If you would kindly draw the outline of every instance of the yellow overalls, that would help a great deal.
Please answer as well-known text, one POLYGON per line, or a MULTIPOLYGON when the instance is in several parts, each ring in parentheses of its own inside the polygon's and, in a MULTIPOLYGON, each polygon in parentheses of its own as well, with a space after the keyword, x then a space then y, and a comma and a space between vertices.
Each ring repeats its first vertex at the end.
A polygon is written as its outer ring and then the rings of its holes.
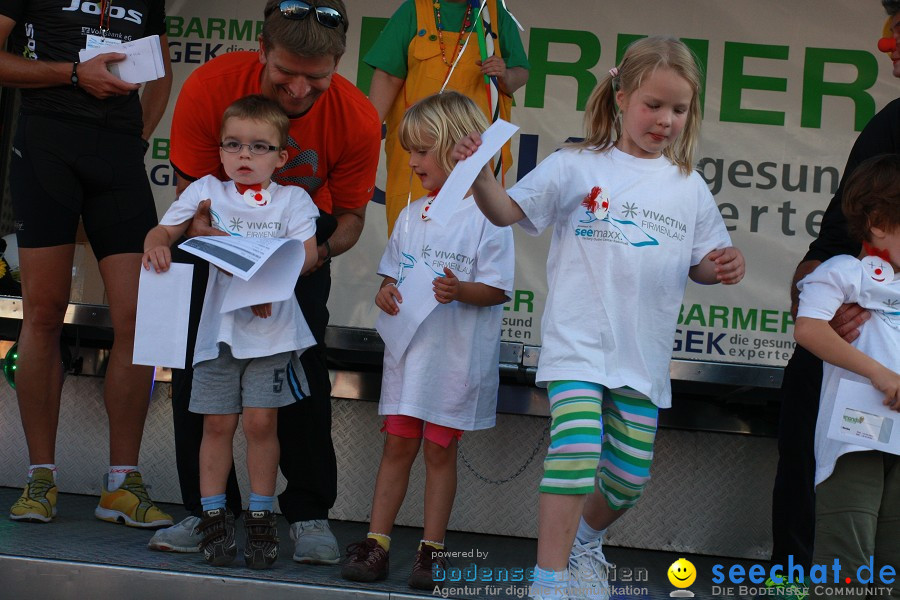
MULTIPOLYGON (((432 0, 416 0, 417 27, 415 35, 408 48, 408 70, 406 79, 385 119, 387 128, 385 146, 387 160, 386 211, 389 236, 398 215, 406 205, 411 184, 411 201, 415 200, 427 194, 415 175, 410 182, 409 154, 401 146, 398 139, 399 124, 406 109, 417 101, 439 91, 450 69, 444 62, 439 44, 432 0)), ((490 119, 491 115, 484 78, 476 61, 481 61, 477 33, 473 31, 472 36, 445 89, 457 91, 470 97, 490 119)), ((442 34, 448 61, 452 62, 452 54, 460 37, 459 32, 445 29, 442 34)), ((509 122, 512 102, 511 97, 499 92, 499 116, 509 122)), ((499 31, 499 19, 496 0, 488 0, 486 7, 489 11, 493 30, 499 31)), ((502 166, 504 175, 513 162, 509 141, 502 149, 502 166)), ((495 55, 500 55, 500 37, 494 40, 495 55)), ((463 45, 467 34, 463 34, 463 45)))

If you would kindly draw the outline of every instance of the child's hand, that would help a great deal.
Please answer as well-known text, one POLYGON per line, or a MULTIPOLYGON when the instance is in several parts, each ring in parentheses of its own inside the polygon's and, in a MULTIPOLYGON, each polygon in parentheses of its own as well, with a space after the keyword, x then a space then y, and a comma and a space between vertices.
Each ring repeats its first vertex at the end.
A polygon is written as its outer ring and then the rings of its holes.
POLYGON ((897 373, 887 368, 883 368, 877 376, 872 378, 871 381, 874 387, 885 394, 884 405, 889 406, 892 410, 900 412, 900 374, 897 373))
POLYGON ((459 294, 459 288, 460 282, 453 272, 448 268, 444 267, 444 276, 435 278, 433 290, 437 301, 443 304, 447 304, 457 299, 459 294))
POLYGON ((398 304, 402 302, 402 296, 394 282, 387 282, 379 289, 375 299, 376 306, 389 315, 396 315, 400 312, 398 304))
POLYGON ((454 147, 451 151, 451 161, 456 162, 466 159, 477 151, 478 148, 482 143, 481 135, 477 132, 473 132, 461 139, 454 147))
POLYGON ((163 272, 168 270, 171 263, 171 252, 169 246, 158 246, 146 250, 142 258, 142 265, 146 270, 150 270, 151 265, 157 273, 163 272))
POLYGON ((254 315, 264 319, 270 317, 272 314, 272 302, 256 305, 251 306, 251 309, 254 315))
POLYGON ((734 247, 728 247, 712 251, 707 257, 715 263, 715 271, 718 282, 728 285, 732 284, 736 284, 741 281, 745 273, 745 262, 744 257, 740 250, 734 247))

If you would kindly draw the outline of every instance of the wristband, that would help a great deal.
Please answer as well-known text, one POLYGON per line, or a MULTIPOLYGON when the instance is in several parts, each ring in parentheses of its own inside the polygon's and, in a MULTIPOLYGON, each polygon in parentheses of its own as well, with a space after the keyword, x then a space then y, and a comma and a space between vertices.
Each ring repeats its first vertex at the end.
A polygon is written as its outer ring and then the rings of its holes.
POLYGON ((326 254, 325 261, 329 261, 332 257, 332 253, 330 245, 329 240, 326 239, 323 243, 323 244, 326 249, 326 254))
POLYGON ((70 78, 71 83, 74 88, 79 88, 79 79, 77 73, 77 66, 79 65, 79 61, 77 60, 73 62, 71 75, 70 78))

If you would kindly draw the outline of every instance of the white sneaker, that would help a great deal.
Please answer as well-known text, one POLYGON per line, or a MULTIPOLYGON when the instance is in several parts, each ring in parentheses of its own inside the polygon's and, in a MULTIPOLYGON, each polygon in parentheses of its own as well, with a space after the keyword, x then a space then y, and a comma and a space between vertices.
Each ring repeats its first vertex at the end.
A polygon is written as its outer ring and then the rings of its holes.
POLYGON ((291 524, 290 531, 290 537, 295 543, 295 550, 292 559, 298 562, 308 564, 336 564, 340 561, 341 555, 337 541, 330 529, 327 519, 300 521, 291 524))
POLYGON ((585 544, 581 544, 576 540, 569 557, 569 597, 593 600, 606 600, 610 597, 609 568, 615 566, 606 560, 602 550, 602 541, 598 540, 585 544))
POLYGON ((148 543, 148 548, 152 550, 174 552, 191 553, 200 551, 200 545, 203 536, 196 530, 202 520, 194 516, 189 516, 180 522, 168 528, 158 530, 148 543))

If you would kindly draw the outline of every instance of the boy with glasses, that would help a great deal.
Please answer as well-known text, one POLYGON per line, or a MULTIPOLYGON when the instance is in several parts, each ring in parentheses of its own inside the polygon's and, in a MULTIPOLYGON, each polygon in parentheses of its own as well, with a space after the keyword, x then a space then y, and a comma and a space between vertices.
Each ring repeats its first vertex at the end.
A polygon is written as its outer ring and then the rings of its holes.
MULTIPOLYGON (((288 485, 279 496, 279 507, 291 525, 291 536, 295 543, 294 560, 307 563, 336 564, 342 555, 326 520, 337 493, 336 461, 331 436, 330 382, 325 358, 324 335, 328 320, 327 301, 330 289, 330 259, 350 249, 358 239, 364 223, 366 205, 373 194, 382 128, 374 107, 354 85, 335 72, 346 45, 347 12, 342 0, 267 0, 259 52, 231 52, 216 58, 197 68, 182 86, 173 114, 170 159, 178 177, 178 191, 207 174, 225 180, 219 160, 221 114, 234 99, 250 94, 261 94, 277 102, 290 117, 286 164, 272 175, 277 184, 299 186, 306 190, 322 213, 333 215, 337 226, 330 238, 320 222, 317 232, 318 260, 314 269, 299 280, 297 290, 300 306, 318 344, 301 355, 301 362, 310 386, 310 397, 279 410, 278 425, 281 453, 280 466, 288 485)), ((197 471, 203 421, 188 411, 192 373, 187 369, 173 373, 173 412, 177 463, 183 501, 191 516, 175 526, 158 532, 148 544, 152 550, 198 552, 200 537, 197 527, 201 513, 197 471)), ((236 477, 229 477, 227 506, 236 514, 242 508, 236 477)), ((206 216, 194 219, 190 235, 211 234, 206 216)), ((195 268, 195 297, 200 295, 205 284, 195 268)), ((192 306, 192 320, 199 316, 199 306, 192 306)))
MULTIPOLYGON (((232 442, 240 415, 247 444, 247 460, 251 490, 249 510, 243 518, 247 536, 243 554, 248 568, 268 568, 278 557, 278 537, 273 509, 279 451, 277 432, 278 408, 303 399, 305 382, 290 378, 289 373, 302 373, 298 366, 289 371, 289 365, 298 362, 299 353, 316 344, 294 298, 221 312, 231 276, 210 266, 210 273, 193 359, 194 370, 190 412, 203 414, 203 435, 200 450, 200 487, 203 516, 196 530, 202 537, 201 548, 207 563, 223 567, 236 557, 233 514, 226 508, 226 482, 233 463, 232 442)), ((319 215, 307 192, 295 186, 281 186, 271 181, 272 173, 286 163, 289 120, 276 103, 259 95, 240 99, 227 108, 223 118, 220 149, 222 168, 231 180, 223 182, 210 175, 191 183, 167 211, 158 225, 146 235, 143 267, 158 272, 167 271, 171 262, 170 246, 185 233, 200 202, 211 197, 215 206, 215 226, 238 238, 254 229, 268 236, 303 240, 306 252, 303 272, 315 265, 315 220, 319 215)))

